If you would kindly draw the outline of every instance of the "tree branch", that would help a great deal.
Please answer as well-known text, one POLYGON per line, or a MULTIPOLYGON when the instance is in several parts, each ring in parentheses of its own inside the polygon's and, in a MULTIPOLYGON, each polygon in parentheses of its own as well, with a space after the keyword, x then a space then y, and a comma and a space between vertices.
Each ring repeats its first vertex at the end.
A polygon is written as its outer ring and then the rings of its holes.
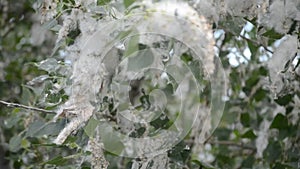
POLYGON ((56 112, 54 111, 42 109, 40 108, 32 107, 20 104, 15 103, 11 103, 4 101, 0 100, 0 103, 7 106, 8 107, 13 107, 25 109, 30 110, 41 112, 46 113, 56 114, 56 112))

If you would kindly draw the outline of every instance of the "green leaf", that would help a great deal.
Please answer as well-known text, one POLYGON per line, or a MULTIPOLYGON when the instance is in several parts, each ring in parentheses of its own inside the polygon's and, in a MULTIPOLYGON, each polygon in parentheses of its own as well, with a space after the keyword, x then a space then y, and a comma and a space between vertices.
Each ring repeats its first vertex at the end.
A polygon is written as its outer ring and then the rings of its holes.
POLYGON ((111 2, 111 0, 97 0, 97 4, 98 6, 102 6, 107 4, 111 2))
POLYGON ((205 76, 203 72, 200 68, 203 67, 200 61, 201 60, 193 60, 188 66, 188 67, 193 74, 199 84, 202 84, 203 82, 203 77, 205 76))
POLYGON ((229 30, 235 35, 239 35, 243 28, 245 24, 245 20, 240 17, 236 17, 228 15, 226 19, 227 20, 225 20, 219 24, 224 27, 228 30, 229 30))
POLYGON ((137 138, 141 138, 145 132, 146 130, 146 128, 144 127, 138 127, 140 128, 136 129, 129 134, 129 137, 137 138))
MULTIPOLYGON (((261 76, 265 76, 267 75, 267 71, 264 67, 260 67, 256 69, 250 73, 249 74, 248 79, 247 79, 244 87, 243 90, 247 95, 252 91, 253 87, 254 86, 260 81, 261 77, 261 76)), ((258 99, 260 99, 259 96, 258 99)), ((262 92, 261 94, 263 94, 262 92)))
POLYGON ((132 56, 132 54, 136 53, 137 54, 138 49, 139 51, 139 36, 136 35, 129 38, 131 39, 128 40, 128 44, 125 51, 124 55, 125 57, 132 56))
POLYGON ((264 67, 263 66, 258 69, 260 75, 263 76, 267 76, 268 74, 268 70, 264 67))
POLYGON ((229 153, 228 151, 222 151, 222 154, 218 154, 216 157, 216 159, 219 159, 215 162, 220 166, 222 166, 222 168, 226 169, 233 168, 234 162, 235 164, 234 158, 231 158, 229 155, 228 157, 229 153), (225 155, 222 155, 223 154, 225 155))
POLYGON ((272 163, 276 160, 280 158, 281 154, 281 146, 279 142, 277 141, 271 141, 273 142, 269 142, 269 143, 263 154, 265 159, 269 162, 272 163))
POLYGON ((17 113, 21 110, 17 108, 13 110, 11 115, 8 119, 7 118, 4 122, 6 128, 11 128, 17 125, 21 119, 22 117, 17 113))
POLYGON ((129 57, 128 60, 128 70, 131 71, 140 71, 140 70, 149 66, 153 63, 154 59, 154 56, 151 50, 152 49, 146 49, 144 50, 138 51, 137 55, 133 57, 129 57))
POLYGON ((20 103, 22 104, 29 105, 31 104, 34 99, 35 101, 35 97, 38 91, 39 91, 38 88, 34 88, 32 91, 28 86, 22 85, 22 94, 20 99, 20 103))
MULTIPOLYGON (((87 162, 82 162, 81 167, 80 165, 81 169, 92 169, 91 166, 91 164, 87 162)), ((111 165, 110 164, 110 166, 111 166, 111 165)))
POLYGON ((40 137, 45 135, 49 136, 58 135, 59 132, 64 128, 65 124, 66 123, 62 120, 59 121, 55 123, 46 123, 42 121, 38 121, 34 122, 31 124, 29 126, 26 133, 26 137, 40 137))
POLYGON ((56 19, 51 19, 53 20, 50 20, 44 23, 43 26, 44 29, 48 29, 49 30, 58 25, 58 23, 56 19))
POLYGON ((76 29, 74 29, 70 31, 69 32, 67 36, 67 37, 66 41, 68 46, 74 44, 76 38, 81 34, 81 29, 80 31, 79 26, 77 26, 76 29))
POLYGON ((55 157, 52 159, 44 163, 45 164, 59 165, 63 165, 67 162, 67 158, 66 160, 65 158, 61 156, 56 156, 58 157, 55 157))
POLYGON ((29 147, 30 147, 31 143, 26 139, 22 139, 21 144, 22 148, 26 148, 25 149, 29 147))
POLYGON ((114 131, 116 130, 114 129, 110 126, 104 123, 103 124, 101 123, 99 127, 100 131, 100 133, 99 133, 103 142, 105 148, 109 153, 117 155, 120 155, 123 151, 125 147, 121 140, 121 137, 123 137, 117 134, 119 133, 114 131))
POLYGON ((257 45, 252 42, 253 41, 248 40, 248 42, 247 40, 248 46, 252 55, 251 54, 251 59, 253 59, 253 58, 256 54, 259 48, 257 45))
POLYGON ((42 121, 36 121, 31 124, 29 126, 26 133, 26 137, 35 137, 37 132, 40 130, 41 130, 41 128, 46 124, 42 121))
POLYGON ((12 137, 9 142, 9 150, 12 152, 16 152, 20 150, 21 148, 21 140, 22 140, 21 136, 17 135, 16 135, 12 137))
POLYGON ((242 113, 240 117, 240 120, 244 127, 249 127, 250 125, 250 117, 249 113, 242 113))
POLYGON ((225 69, 230 67, 229 58, 227 57, 230 52, 227 50, 221 50, 219 53, 219 57, 221 60, 221 62, 223 66, 225 69))
POLYGON ((176 162, 176 163, 185 164, 188 158, 189 152, 190 154, 190 149, 186 149, 186 146, 188 146, 183 143, 185 142, 181 142, 179 143, 172 148, 172 149, 168 151, 168 157, 172 160, 176 162))
POLYGON ((124 4, 126 8, 127 8, 136 1, 134 0, 124 0, 124 4))
POLYGON ((245 89, 246 87, 247 91, 249 90, 250 92, 253 86, 254 86, 259 82, 260 78, 259 73, 257 71, 253 71, 253 72, 250 77, 246 80, 246 84, 245 89))
POLYGON ((241 136, 241 132, 240 134, 239 130, 235 129, 234 131, 233 129, 233 134, 237 137, 235 138, 240 138, 241 136))
POLYGON ((288 103, 292 101, 293 97, 293 95, 291 94, 286 94, 288 95, 280 96, 276 99, 275 98, 275 102, 282 106, 284 106, 288 104, 288 103))
POLYGON ((181 60, 187 64, 188 64, 188 63, 193 61, 193 57, 190 55, 186 53, 185 53, 181 55, 180 58, 181 60))
POLYGON ((219 140, 228 140, 231 133, 231 130, 230 130, 226 128, 217 128, 214 133, 214 134, 218 139, 219 140))
POLYGON ((282 38, 283 35, 280 34, 275 31, 276 30, 270 29, 272 30, 269 30, 261 35, 272 39, 278 39, 282 38))
POLYGON ((253 97, 254 97, 255 101, 259 102, 260 101, 264 99, 266 97, 267 91, 261 88, 259 88, 255 93, 253 97))
POLYGON ((85 133, 90 137, 93 137, 94 133, 95 135, 95 130, 97 126, 98 126, 100 122, 97 120, 93 118, 91 118, 88 122, 88 123, 84 128, 85 133))
POLYGON ((222 120, 221 122, 224 123, 234 123, 237 119, 238 117, 237 116, 239 112, 235 111, 225 111, 223 115, 222 120))
POLYGON ((282 114, 277 114, 275 118, 273 120, 270 126, 270 128, 283 129, 287 129, 289 127, 288 122, 288 121, 287 117, 282 114))
POLYGON ((59 134, 61 130, 65 127, 66 123, 64 120, 60 120, 60 121, 53 123, 49 123, 44 126, 38 133, 35 134, 38 136, 43 136, 45 135, 50 136, 54 136, 59 134))
POLYGON ((255 139, 257 137, 254 133, 252 129, 251 129, 247 131, 242 135, 242 139, 243 138, 255 139))
POLYGON ((190 161, 193 163, 194 163, 200 167, 204 167, 204 169, 215 169, 217 168, 213 166, 208 163, 204 162, 200 162, 199 160, 194 159, 190 161))
POLYGON ((253 168, 253 164, 255 163, 255 158, 252 156, 247 157, 242 163, 242 167, 244 168, 247 169, 250 168, 248 169, 253 168))
POLYGON ((57 25, 53 26, 50 30, 55 32, 59 32, 59 30, 63 27, 60 25, 57 25))
POLYGON ((238 93, 239 93, 241 88, 241 83, 242 85, 241 80, 243 78, 240 78, 241 74, 240 76, 240 71, 238 69, 234 68, 233 68, 229 76, 230 76, 230 82, 232 86, 234 91, 238 93))
MULTIPOLYGON (((49 73, 53 73, 55 72, 59 69, 59 65, 58 61, 54 58, 49 58, 45 60, 44 60, 39 63, 36 63, 35 66, 36 66, 40 69, 48 72, 49 73)), ((35 79, 40 80, 36 82, 42 83, 40 82, 42 82, 46 80, 48 80, 46 79, 50 77, 47 75, 43 75, 35 79)))
POLYGON ((166 128, 170 127, 170 118, 169 120, 168 116, 166 116, 162 114, 161 114, 159 118, 157 118, 154 120, 150 122, 150 125, 154 127, 156 130, 159 129, 168 129, 166 128))
POLYGON ((134 30, 128 30, 124 31, 121 31, 116 38, 118 40, 122 40, 130 35, 133 31, 134 30))
MULTIPOLYGON (((280 163, 277 162, 274 167, 271 168, 274 169, 294 169, 294 167, 292 166, 280 163)), ((299 167, 298 166, 298 168, 299 168, 299 167)))

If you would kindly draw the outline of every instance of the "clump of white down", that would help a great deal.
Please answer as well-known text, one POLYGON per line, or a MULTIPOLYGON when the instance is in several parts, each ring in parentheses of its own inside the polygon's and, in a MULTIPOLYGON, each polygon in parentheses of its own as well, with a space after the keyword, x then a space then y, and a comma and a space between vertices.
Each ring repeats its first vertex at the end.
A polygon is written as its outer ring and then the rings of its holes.
MULTIPOLYGON (((75 115, 54 141, 57 144, 62 144, 69 135, 87 122, 93 114, 95 109, 91 102, 97 100, 97 94, 104 96, 108 94, 107 91, 108 86, 105 86, 111 77, 112 72, 117 66, 119 61, 116 58, 118 48, 113 45, 116 40, 115 32, 120 33, 125 25, 134 27, 140 33, 153 33, 168 37, 174 38, 187 46, 197 55, 195 59, 199 59, 204 64, 207 75, 212 75, 215 69, 214 62, 214 41, 211 27, 203 16, 199 15, 194 9, 187 4, 182 2, 174 2, 168 1, 157 3, 144 3, 146 10, 140 9, 134 10, 130 13, 130 17, 125 16, 119 20, 114 20, 110 17, 106 17, 98 22, 91 14, 84 12, 79 9, 73 9, 70 15, 66 17, 67 29, 62 27, 60 33, 66 34, 66 30, 78 24, 81 34, 76 39, 74 44, 68 48, 69 58, 73 63, 72 85, 69 99, 61 108, 59 113, 68 112, 75 115), (109 54, 108 60, 104 59, 109 54)), ((135 154, 141 155, 149 153, 153 156, 162 153, 160 160, 153 159, 158 166, 165 167, 168 159, 166 153, 160 152, 148 152, 151 150, 159 148, 169 140, 160 139, 152 140, 147 139, 138 142, 133 145, 128 140, 124 139, 125 148, 124 153, 129 155, 130 149, 136 149, 135 154), (135 147, 142 147, 146 146, 143 150, 135 147)), ((195 106, 188 108, 191 112, 190 117, 195 117, 195 128, 193 133, 199 143, 204 141, 211 128, 210 123, 209 108, 198 115, 195 110, 199 107, 195 106)), ((151 44, 162 40, 154 36, 150 38, 139 38, 140 43, 151 44)), ((186 101, 192 104, 194 97, 187 97, 186 101)), ((177 51, 179 55, 185 52, 186 48, 177 51)), ((169 139, 173 139, 172 133, 166 133, 166 135, 170 135, 169 139)), ((58 37, 63 38, 63 34, 58 37)), ((152 162, 149 159, 147 163, 152 162)))

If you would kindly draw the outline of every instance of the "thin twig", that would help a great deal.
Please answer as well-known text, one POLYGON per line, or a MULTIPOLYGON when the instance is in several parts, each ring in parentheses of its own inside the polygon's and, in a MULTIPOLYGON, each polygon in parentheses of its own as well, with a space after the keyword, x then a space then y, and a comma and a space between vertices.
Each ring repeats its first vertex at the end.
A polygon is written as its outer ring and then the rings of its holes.
POLYGON ((36 111, 45 113, 49 113, 56 114, 56 113, 55 111, 47 110, 39 108, 28 106, 20 104, 15 103, 11 103, 4 101, 0 100, 0 103, 7 106, 7 107, 11 107, 22 108, 24 109, 36 111))
POLYGON ((7 31, 3 33, 2 38, 3 39, 12 31, 14 27, 10 25, 9 25, 7 30, 5 30, 7 31))
POLYGON ((246 145, 240 143, 236 143, 231 141, 208 141, 208 143, 213 144, 226 145, 230 146, 239 147, 243 149, 248 149, 254 151, 256 151, 256 148, 252 146, 246 145))
POLYGON ((256 41, 252 39, 250 39, 240 34, 237 35, 237 34, 232 31, 229 30, 224 27, 219 27, 222 29, 226 32, 227 32, 233 35, 234 36, 239 37, 247 41, 249 41, 257 45, 258 46, 262 46, 264 49, 265 50, 268 52, 271 52, 269 53, 273 54, 273 51, 267 48, 269 47, 266 46, 262 43, 258 41, 256 41))
POLYGON ((247 41, 249 41, 257 45, 258 46, 262 46, 264 49, 272 54, 273 54, 273 51, 267 48, 268 47, 259 42, 248 38, 242 35, 236 35, 247 41))
MULTIPOLYGON (((300 64, 300 58, 298 58, 298 60, 296 64, 293 69, 294 73, 295 72, 297 68, 300 64)), ((293 59, 292 60, 292 61, 295 60, 295 59, 298 55, 298 53, 296 53, 293 59)), ((300 52, 299 53, 300 55, 300 52)))

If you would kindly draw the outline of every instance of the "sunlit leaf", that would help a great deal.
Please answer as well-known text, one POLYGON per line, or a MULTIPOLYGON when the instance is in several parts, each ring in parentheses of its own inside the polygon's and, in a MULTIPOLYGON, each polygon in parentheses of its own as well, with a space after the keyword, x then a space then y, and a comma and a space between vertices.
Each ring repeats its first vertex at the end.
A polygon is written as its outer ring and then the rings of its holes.
POLYGON ((124 0, 124 4, 126 8, 127 8, 136 1, 134 0, 124 0))
POLYGON ((128 41, 128 44, 126 48, 124 56, 126 57, 129 56, 133 57, 131 55, 135 53, 137 53, 137 52, 139 49, 139 37, 135 35, 133 36, 131 36, 128 41))
POLYGON ((88 122, 86 126, 84 128, 85 133, 90 137, 93 137, 94 136, 96 127, 98 126, 100 122, 97 120, 93 118, 91 118, 88 122))
POLYGON ((97 0, 97 5, 102 6, 107 4, 112 1, 110 0, 97 0))
POLYGON ((31 143, 26 139, 22 139, 21 143, 21 147, 26 149, 26 148, 30 147, 31 143))
POLYGON ((273 30, 270 30, 262 34, 262 36, 263 36, 273 39, 280 39, 283 35, 278 33, 272 29, 273 30))

